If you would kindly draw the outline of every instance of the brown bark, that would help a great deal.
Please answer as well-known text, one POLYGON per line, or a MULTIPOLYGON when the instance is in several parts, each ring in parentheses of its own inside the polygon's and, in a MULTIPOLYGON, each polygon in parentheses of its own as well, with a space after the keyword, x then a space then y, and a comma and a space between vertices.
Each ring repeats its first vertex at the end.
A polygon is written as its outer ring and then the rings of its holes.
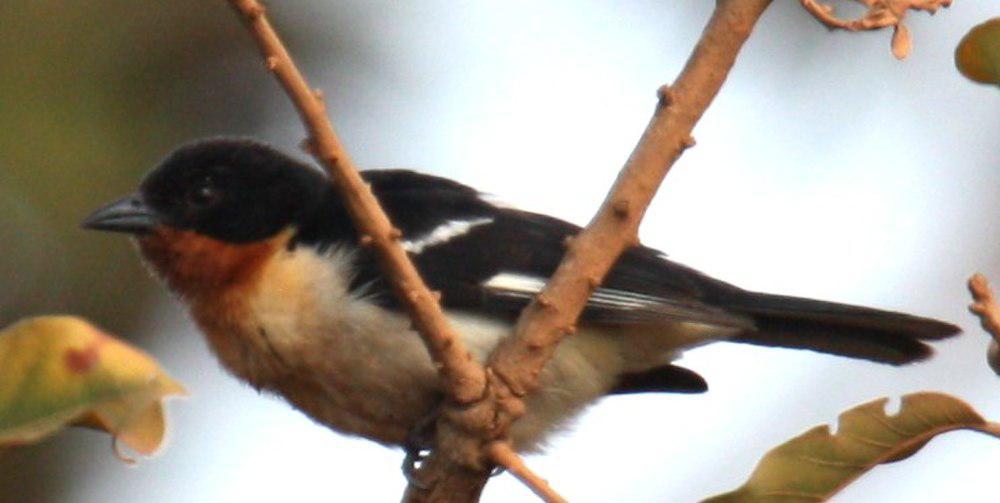
POLYGON ((550 501, 562 500, 543 480, 530 472, 504 439, 508 426, 524 412, 523 397, 538 387, 537 377, 563 337, 574 331, 574 324, 591 294, 624 250, 637 243, 637 228, 660 183, 682 152, 694 144, 690 131, 720 89, 740 49, 771 0, 720 0, 686 66, 672 85, 661 87, 654 115, 603 204, 589 225, 569 244, 566 256, 542 294, 523 311, 513 336, 505 340, 492 355, 487 370, 474 361, 444 317, 434 293, 429 291, 398 242, 400 232, 394 228, 361 178, 332 128, 319 93, 309 87, 264 15, 264 7, 256 0, 228 0, 246 21, 270 69, 293 100, 310 134, 309 149, 327 170, 362 234, 361 241, 374 249, 439 368, 451 398, 439 420, 436 448, 419 469, 420 485, 411 484, 403 498, 407 501, 477 501, 495 463, 511 468, 531 488, 550 501))
POLYGON ((327 171, 361 234, 361 242, 374 249, 399 298, 410 314, 415 328, 423 338, 454 400, 464 404, 482 398, 485 380, 483 369, 472 357, 442 312, 435 293, 431 292, 399 243, 400 233, 391 223, 339 140, 327 115, 321 93, 308 85, 265 15, 265 8, 256 0, 227 0, 245 21, 264 56, 266 64, 293 101, 309 133, 308 149, 327 171))
POLYGON ((511 423, 524 412, 523 397, 537 388, 540 372, 563 337, 573 332, 576 321, 590 295, 626 248, 636 244, 638 225, 662 180, 683 151, 694 144, 691 131, 721 87, 756 22, 770 4, 771 0, 719 0, 717 5, 684 69, 672 85, 661 87, 654 115, 600 209, 587 227, 570 243, 566 256, 542 293, 522 312, 514 336, 504 340, 491 357, 487 399, 475 405, 452 410, 439 424, 438 444, 452 446, 449 453, 437 449, 421 472, 425 488, 409 486, 404 501, 476 501, 479 491, 460 492, 464 488, 478 488, 485 471, 472 471, 462 468, 488 457, 455 456, 460 453, 481 453, 485 446, 483 434, 501 438, 511 423), (482 424, 484 418, 491 420, 491 424, 482 424))

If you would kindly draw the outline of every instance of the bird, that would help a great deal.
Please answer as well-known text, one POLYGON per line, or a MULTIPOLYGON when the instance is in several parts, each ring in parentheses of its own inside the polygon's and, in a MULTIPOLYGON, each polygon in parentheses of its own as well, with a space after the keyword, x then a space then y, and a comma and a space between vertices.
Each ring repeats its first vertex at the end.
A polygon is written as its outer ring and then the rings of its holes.
MULTIPOLYGON (((315 421, 339 432, 411 451, 431 448, 433 419, 446 395, 434 364, 370 248, 365 247, 337 189, 323 170, 261 142, 245 138, 218 137, 194 141, 176 148, 145 176, 137 191, 94 211, 82 224, 84 228, 130 234, 149 269, 185 306, 224 368, 259 391, 278 395, 315 421)), ((703 393, 708 386, 702 375, 673 363, 686 351, 711 343, 735 343, 801 349, 897 366, 926 359, 933 353, 929 343, 959 334, 957 325, 893 311, 745 290, 668 259, 662 252, 639 244, 626 249, 590 297, 579 320, 577 332, 562 342, 540 375, 540 389, 527 398, 527 412, 509 428, 509 441, 521 453, 542 450, 554 432, 566 430, 581 411, 607 395, 642 393, 703 393)), ((561 260, 566 242, 582 228, 559 219, 498 204, 475 189, 446 178, 399 169, 360 172, 400 233, 400 243, 430 288, 439 292, 443 310, 474 358, 483 363, 499 341, 510 334, 520 311, 538 294, 561 260)))

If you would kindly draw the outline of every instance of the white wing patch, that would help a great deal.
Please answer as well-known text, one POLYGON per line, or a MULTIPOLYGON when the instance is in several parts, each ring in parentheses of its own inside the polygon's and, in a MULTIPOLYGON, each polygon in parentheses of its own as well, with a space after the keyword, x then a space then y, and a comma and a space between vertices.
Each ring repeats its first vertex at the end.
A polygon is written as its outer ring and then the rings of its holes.
MULTIPOLYGON (((546 280, 536 277, 504 272, 496 275, 487 280, 483 285, 488 288, 502 291, 507 294, 522 297, 530 297, 539 293, 544 287, 546 280)), ((595 304, 626 309, 633 309, 646 308, 663 304, 664 300, 641 294, 612 289, 599 288, 591 296, 590 302, 595 304)))
POLYGON ((472 220, 455 220, 449 221, 437 227, 427 234, 418 239, 402 241, 402 246, 406 251, 414 254, 421 253, 425 248, 446 242, 456 237, 466 234, 473 228, 493 222, 493 218, 481 218, 472 220))
POLYGON ((513 294, 523 294, 527 296, 535 295, 541 291, 545 284, 545 280, 535 277, 511 273, 502 272, 492 277, 483 284, 487 288, 504 291, 513 294))
MULTIPOLYGON (((591 296, 588 302, 589 306, 613 311, 619 313, 622 319, 651 322, 664 321, 669 319, 698 322, 710 325, 748 328, 753 326, 752 321, 744 316, 725 312, 723 309, 678 299, 663 298, 630 291, 608 288, 598 288, 591 296)), ((546 280, 539 277, 507 272, 503 272, 492 277, 481 285, 498 294, 523 299, 531 299, 543 289, 546 280)))

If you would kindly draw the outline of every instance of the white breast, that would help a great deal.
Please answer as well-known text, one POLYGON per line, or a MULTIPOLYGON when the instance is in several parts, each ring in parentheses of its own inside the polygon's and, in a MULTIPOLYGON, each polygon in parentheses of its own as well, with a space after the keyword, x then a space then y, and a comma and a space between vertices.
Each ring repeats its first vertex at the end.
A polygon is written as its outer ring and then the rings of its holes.
MULTIPOLYGON (((400 444, 411 428, 435 409, 441 397, 437 374, 421 339, 405 315, 379 307, 369 299, 349 292, 353 251, 341 248, 320 254, 306 246, 281 251, 263 268, 262 277, 239 310, 246 315, 220 324, 218 320, 198 320, 223 363, 232 373, 257 387, 278 393, 310 417, 343 433, 361 435, 383 443, 400 444)), ((514 424, 511 435, 517 449, 536 449, 544 437, 614 386, 619 373, 666 362, 667 352, 678 348, 663 337, 663 327, 648 334, 625 335, 612 330, 581 327, 579 333, 563 342, 541 376, 543 388, 529 400, 527 415, 514 424), (641 341, 641 351, 625 350, 622 340, 641 341)), ((449 313, 450 318, 475 358, 483 362, 510 329, 506 323, 467 313, 449 313)))

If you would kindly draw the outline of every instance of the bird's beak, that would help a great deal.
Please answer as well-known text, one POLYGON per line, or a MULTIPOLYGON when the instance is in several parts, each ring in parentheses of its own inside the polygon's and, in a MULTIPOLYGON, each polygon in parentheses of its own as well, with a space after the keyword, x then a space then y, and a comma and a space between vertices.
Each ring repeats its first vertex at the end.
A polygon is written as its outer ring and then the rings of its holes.
POLYGON ((89 229, 137 234, 144 234, 153 230, 159 224, 156 214, 144 201, 140 194, 134 193, 123 198, 113 202, 95 211, 82 222, 82 227, 89 229))

